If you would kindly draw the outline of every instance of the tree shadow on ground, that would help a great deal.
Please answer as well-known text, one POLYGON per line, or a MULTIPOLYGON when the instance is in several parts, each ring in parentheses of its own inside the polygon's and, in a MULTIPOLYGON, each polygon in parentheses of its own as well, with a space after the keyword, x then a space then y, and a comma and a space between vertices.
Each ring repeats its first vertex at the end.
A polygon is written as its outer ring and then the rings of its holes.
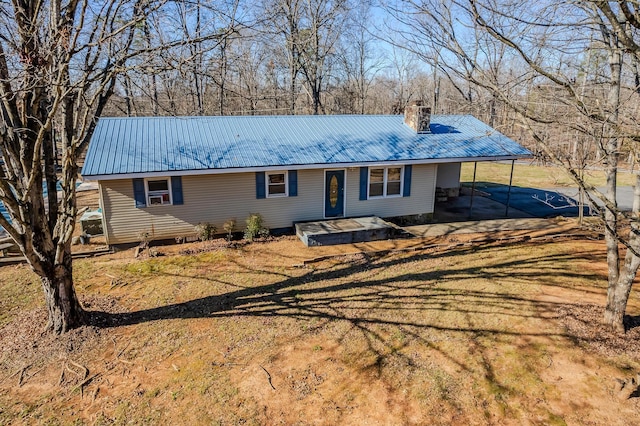
MULTIPOLYGON (((538 300, 530 291, 519 293, 509 287, 526 288, 537 280, 549 280, 557 283, 587 276, 584 271, 575 271, 559 266, 581 253, 560 254, 550 257, 545 254, 526 253, 512 258, 503 252, 511 249, 509 244, 464 247, 444 252, 417 252, 397 254, 364 254, 350 255, 317 265, 315 269, 296 270, 288 274, 281 271, 264 270, 250 262, 237 264, 243 279, 236 283, 227 273, 225 285, 230 287, 231 291, 183 302, 123 313, 92 312, 94 324, 106 328, 177 319, 264 317, 271 319, 284 318, 297 320, 309 325, 303 334, 320 335, 328 327, 339 328, 342 334, 337 339, 338 343, 360 341, 364 350, 358 358, 368 360, 363 369, 372 371, 377 378, 385 378, 384 368, 399 359, 413 371, 416 361, 410 351, 402 351, 410 345, 419 345, 421 351, 432 351, 457 369, 480 377, 489 384, 492 391, 504 395, 516 395, 518 390, 504 381, 496 369, 494 346, 495 340, 512 341, 522 339, 564 339, 570 337, 559 327, 542 330, 529 327, 521 330, 511 324, 557 318, 559 303, 538 300), (274 282, 253 286, 243 284, 253 275, 269 274, 274 282), (468 264, 458 260, 465 255, 486 255, 486 264, 468 264), (447 267, 423 267, 422 261, 448 262, 447 267), (504 283, 488 289, 480 283, 489 281, 504 283), (399 341, 391 337, 395 330, 407 337, 399 341), (460 356, 460 350, 473 352, 472 358, 460 356), (489 317, 500 317, 495 321, 485 321, 489 317), (450 286, 451 281, 459 283, 457 287, 450 286)), ((175 275, 182 278, 203 278, 185 274, 175 275)), ((220 277, 213 276, 206 279, 220 283, 220 277)), ((290 340, 300 337, 292 330, 290 340)))
MULTIPOLYGON (((289 269, 275 267, 286 253, 274 253, 270 258, 261 253, 267 265, 239 256, 224 260, 234 263, 233 272, 204 274, 207 269, 196 268, 170 274, 159 272, 180 279, 196 279, 222 286, 228 291, 183 302, 120 313, 92 312, 94 325, 110 328, 177 319, 234 319, 268 318, 269 322, 256 322, 264 327, 291 326, 292 322, 276 321, 282 319, 298 321, 306 326, 288 330, 284 339, 314 338, 320 336, 335 340, 341 345, 348 345, 357 340, 363 352, 358 352, 359 368, 371 371, 391 387, 399 386, 388 372, 389 365, 402 365, 412 374, 425 376, 424 359, 416 358, 415 349, 434 355, 433 362, 444 362, 485 384, 505 413, 509 413, 508 399, 521 393, 520 381, 505 375, 503 354, 496 352, 496 345, 514 348, 516 363, 545 364, 546 347, 539 342, 551 341, 559 347, 579 347, 581 341, 558 324, 537 328, 539 322, 560 320, 565 302, 539 298, 529 287, 541 282, 570 290, 573 283, 603 278, 585 269, 566 267, 577 259, 597 258, 597 254, 582 246, 572 251, 521 250, 518 243, 496 242, 441 251, 417 251, 401 253, 352 254, 314 264, 312 268, 289 269), (336 334, 326 334, 328 329, 340 331, 336 334)), ((533 367, 527 367, 525 374, 543 381, 533 367)), ((590 291, 581 286, 579 291, 590 291)))
MULTIPOLYGON (((401 255, 363 254, 346 256, 339 262, 329 262, 326 266, 303 270, 298 275, 262 269, 238 263, 239 273, 245 275, 243 282, 253 274, 271 274, 275 282, 262 285, 246 286, 211 276, 206 279, 227 285, 234 290, 188 301, 123 313, 91 312, 94 325, 108 328, 173 319, 261 317, 286 318, 312 322, 309 333, 330 323, 346 322, 350 325, 348 334, 355 331, 365 338, 370 352, 380 362, 391 353, 399 353, 400 348, 391 343, 383 330, 394 327, 426 347, 439 351, 437 342, 431 341, 429 336, 439 333, 463 334, 478 348, 488 349, 482 340, 489 335, 495 338, 542 337, 560 338, 569 337, 562 331, 520 330, 510 327, 510 323, 542 318, 557 318, 559 303, 541 301, 532 296, 510 291, 509 286, 528 286, 537 280, 547 280, 561 286, 569 279, 590 277, 583 271, 574 271, 561 267, 562 263, 589 253, 577 252, 552 256, 531 254, 513 259, 497 252, 510 250, 510 244, 490 244, 434 253, 414 252, 401 255), (469 282, 475 286, 477 280, 504 282, 504 292, 499 286, 490 291, 483 288, 451 288, 446 284, 451 281, 469 282), (475 266, 457 262, 461 255, 486 253, 488 257, 486 264, 475 266), (445 268, 419 269, 420 261, 434 259, 452 264, 445 268), (482 316, 500 316, 501 324, 488 324, 482 316), (489 258, 502 259, 499 263, 489 258)), ((454 354, 442 352, 443 356, 461 368, 468 369, 454 354)), ((493 381, 488 361, 485 366, 487 380, 493 381)), ((203 278, 184 274, 175 276, 186 278, 203 278)))
POLYGON ((633 316, 629 315, 625 315, 623 320, 625 328, 626 331, 630 331, 639 327, 640 327, 640 315, 633 316))
MULTIPOLYGON (((550 314, 556 304, 514 294, 461 289, 453 290, 439 287, 438 283, 450 280, 470 279, 505 280, 526 284, 547 277, 561 285, 562 278, 585 278, 585 272, 570 271, 557 266, 562 262, 581 256, 581 252, 552 257, 532 257, 478 266, 460 266, 417 272, 408 271, 392 276, 375 276, 389 268, 422 260, 437 258, 441 260, 484 249, 480 247, 470 247, 434 254, 415 253, 405 256, 366 255, 362 254, 326 269, 307 270, 299 276, 258 269, 235 263, 244 270, 237 273, 272 274, 282 279, 270 284, 246 287, 211 277, 205 278, 238 288, 227 293, 126 313, 91 312, 95 324, 104 327, 116 327, 160 320, 236 316, 289 316, 297 318, 319 318, 329 320, 347 320, 362 323, 431 327, 460 331, 459 324, 448 327, 418 323, 408 319, 410 313, 431 310, 482 313, 485 307, 504 309, 507 315, 522 316, 521 304, 534 304, 536 308, 550 314), (364 310, 396 310, 404 320, 386 320, 364 316, 360 317, 336 310, 335 306, 345 306, 350 303, 366 303, 364 310), (461 307, 455 300, 461 297, 477 298, 477 309, 461 307), (413 292, 409 295, 399 294, 408 291, 413 292)), ((498 332, 480 327, 465 330, 479 332, 498 332)), ((197 275, 170 274, 185 278, 204 278, 197 275)))

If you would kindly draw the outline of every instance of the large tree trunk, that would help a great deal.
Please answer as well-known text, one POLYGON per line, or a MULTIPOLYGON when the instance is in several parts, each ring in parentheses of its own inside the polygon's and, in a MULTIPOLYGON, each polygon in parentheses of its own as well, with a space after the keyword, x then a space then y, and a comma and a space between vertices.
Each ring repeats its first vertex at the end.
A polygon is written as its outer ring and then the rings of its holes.
POLYGON ((618 212, 616 196, 617 192, 617 178, 619 151, 620 145, 617 135, 620 131, 617 129, 619 117, 622 62, 622 53, 618 46, 617 39, 610 34, 603 31, 603 38, 611 44, 609 52, 610 82, 607 102, 608 116, 604 124, 603 138, 607 141, 599 146, 604 146, 606 165, 606 185, 604 215, 606 245, 608 269, 608 280, 607 303, 605 310, 604 321, 613 331, 624 332, 624 314, 631 285, 634 277, 628 277, 624 270, 620 269, 620 256, 619 247, 620 237, 618 227, 618 212))
POLYGON ((70 253, 65 253, 62 264, 56 265, 48 271, 47 275, 41 277, 48 313, 48 319, 47 328, 57 334, 59 334, 84 324, 85 313, 79 302, 74 289, 72 274, 72 259, 70 253))
POLYGON ((605 324, 615 331, 621 333, 625 333, 624 318, 628 299, 634 279, 634 275, 622 274, 615 286, 609 286, 607 294, 607 302, 604 317, 605 324))
POLYGON ((615 286, 609 285, 607 296, 607 302, 605 310, 604 319, 605 323, 618 332, 625 332, 624 317, 626 308, 630 292, 638 270, 640 266, 640 256, 637 255, 640 251, 640 175, 637 175, 634 193, 633 211, 631 221, 631 230, 628 243, 631 249, 627 248, 624 262, 622 266, 615 286))
MULTIPOLYGON (((59 334, 84 323, 86 316, 74 291, 70 243, 77 216, 75 185, 78 174, 77 160, 87 148, 97 123, 117 85, 118 77, 135 66, 145 67, 144 58, 170 52, 174 44, 164 42, 156 27, 146 23, 165 22, 166 11, 161 3, 136 0, 132 2, 111 1, 105 6, 108 13, 98 16, 91 2, 53 0, 49 2, 22 1, 3 3, 0 33, 11 34, 12 38, 0 37, 0 155, 4 161, 0 171, 0 199, 8 216, 0 215, 0 224, 16 243, 34 271, 41 279, 49 317, 48 328, 59 334), (61 145, 62 167, 60 172, 54 167, 57 153, 52 148, 57 144, 61 145), (46 201, 43 192, 43 176, 48 190, 46 201), (61 191, 57 191, 57 179, 61 181, 61 191), (52 130, 57 130, 56 138, 52 136, 52 130), (142 37, 146 45, 137 42, 142 37), (74 64, 82 64, 81 70, 74 64)), ((136 113, 131 80, 124 78, 128 116, 136 113)), ((155 109, 159 106, 155 76, 152 81, 155 109)), ((206 35, 209 40, 220 40, 220 33, 206 35)))

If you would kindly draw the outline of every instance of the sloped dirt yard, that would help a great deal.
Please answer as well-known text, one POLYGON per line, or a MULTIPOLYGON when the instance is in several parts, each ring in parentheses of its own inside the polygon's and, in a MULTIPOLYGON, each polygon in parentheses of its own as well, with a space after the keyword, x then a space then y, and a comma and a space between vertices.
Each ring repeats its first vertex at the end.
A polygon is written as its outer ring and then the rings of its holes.
POLYGON ((254 424, 258 425, 413 424, 589 424, 625 425, 640 424, 640 397, 619 400, 613 390, 615 379, 631 378, 640 372, 640 298, 633 292, 628 310, 630 330, 625 336, 611 336, 600 326, 606 286, 604 243, 596 239, 571 237, 565 228, 560 239, 520 234, 458 235, 438 239, 375 243, 318 250, 306 248, 292 236, 255 243, 229 245, 222 241, 160 247, 158 257, 133 258, 133 250, 74 262, 77 290, 91 317, 91 324, 57 338, 41 332, 46 320, 38 281, 24 265, 0 267, 0 424, 254 424))

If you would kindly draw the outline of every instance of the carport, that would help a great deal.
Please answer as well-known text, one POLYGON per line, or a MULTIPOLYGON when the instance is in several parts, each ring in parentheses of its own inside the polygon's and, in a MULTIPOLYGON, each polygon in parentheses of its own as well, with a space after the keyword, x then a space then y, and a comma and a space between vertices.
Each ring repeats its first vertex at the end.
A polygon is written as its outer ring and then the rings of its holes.
MULTIPOLYGON (((577 188, 558 188, 544 189, 528 187, 513 186, 513 177, 515 160, 510 160, 511 165, 508 185, 487 181, 476 181, 477 162, 474 162, 472 182, 462 187, 459 197, 452 197, 440 202, 436 202, 434 214, 434 221, 439 223, 475 220, 485 220, 511 218, 545 218, 561 216, 568 217, 578 217, 580 212, 578 200, 579 192, 577 188)), ((591 215, 591 209, 587 205, 583 209, 583 215, 591 215)))

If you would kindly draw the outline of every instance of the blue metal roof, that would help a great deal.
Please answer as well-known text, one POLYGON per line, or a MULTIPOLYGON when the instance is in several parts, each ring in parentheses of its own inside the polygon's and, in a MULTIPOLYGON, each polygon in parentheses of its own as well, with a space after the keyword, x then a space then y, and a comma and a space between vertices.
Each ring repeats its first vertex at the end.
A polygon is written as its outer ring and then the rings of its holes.
POLYGON ((100 118, 89 147, 82 173, 86 178, 113 179, 127 175, 190 172, 214 173, 240 171, 244 169, 310 167, 355 165, 392 162, 439 162, 521 158, 531 155, 528 150, 470 115, 432 115, 431 120, 431 133, 418 134, 405 124, 401 115, 327 115, 321 116, 243 116, 100 118))

